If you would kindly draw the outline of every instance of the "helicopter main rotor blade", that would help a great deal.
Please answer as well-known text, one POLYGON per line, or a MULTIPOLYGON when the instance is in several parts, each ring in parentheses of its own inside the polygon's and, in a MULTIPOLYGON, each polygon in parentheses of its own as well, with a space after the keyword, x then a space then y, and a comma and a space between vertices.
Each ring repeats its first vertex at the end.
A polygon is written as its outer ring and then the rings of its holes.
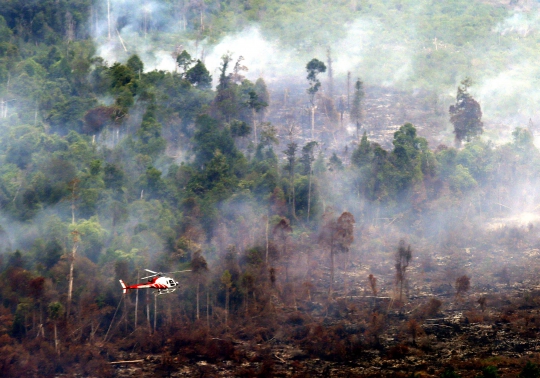
POLYGON ((144 270, 153 274, 159 274, 159 273, 148 269, 144 269, 144 270))
POLYGON ((167 272, 164 274, 171 274, 185 272, 190 272, 193 270, 189 269, 191 270, 183 270, 179 271, 167 272))
POLYGON ((141 278, 141 280, 144 280, 145 279, 154 277, 159 275, 161 274, 158 273, 144 277, 141 278))

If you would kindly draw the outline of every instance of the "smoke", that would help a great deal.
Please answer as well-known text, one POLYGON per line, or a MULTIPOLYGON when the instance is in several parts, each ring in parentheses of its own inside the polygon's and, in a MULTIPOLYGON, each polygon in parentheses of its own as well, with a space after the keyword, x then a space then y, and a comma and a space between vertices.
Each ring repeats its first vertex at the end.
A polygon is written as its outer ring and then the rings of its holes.
POLYGON ((172 53, 182 41, 171 37, 178 34, 181 26, 172 6, 161 1, 133 0, 103 0, 99 5, 98 11, 94 14, 90 24, 92 33, 97 46, 97 55, 100 56, 111 64, 115 62, 125 62, 130 55, 138 54, 145 64, 145 71, 158 70, 174 70, 175 64, 172 53))
POLYGON ((412 59, 414 55, 408 43, 396 32, 373 17, 362 17, 347 23, 342 28, 343 32, 336 36, 329 33, 325 33, 327 40, 310 48, 294 48, 295 41, 281 39, 270 30, 261 30, 262 26, 254 23, 237 32, 225 35, 218 43, 207 39, 196 41, 183 28, 180 21, 182 13, 164 2, 138 0, 134 1, 110 0, 110 15, 111 23, 109 39, 109 24, 107 20, 107 0, 101 3, 99 16, 94 16, 92 30, 97 46, 97 54, 110 63, 118 61, 125 62, 130 55, 137 53, 145 64, 145 71, 158 70, 174 71, 176 69, 173 53, 179 46, 187 50, 192 56, 202 59, 210 71, 215 73, 220 64, 221 56, 232 52, 234 58, 242 56, 250 71, 245 75, 250 79, 262 77, 271 82, 289 78, 299 78, 303 80, 306 62, 315 57, 325 62, 328 47, 330 48, 336 76, 344 76, 350 71, 356 76, 362 76, 369 83, 387 86, 400 85, 407 81, 412 71, 412 59))
POLYGON ((502 35, 515 34, 521 37, 526 37, 532 32, 536 32, 538 29, 539 14, 536 12, 527 13, 517 12, 495 26, 494 31, 502 35))
POLYGON ((520 126, 526 126, 529 119, 538 117, 537 105, 540 98, 540 93, 537 78, 540 73, 536 63, 525 61, 513 66, 507 70, 498 73, 493 76, 489 76, 482 79, 480 84, 476 91, 484 113, 489 118, 499 118, 506 123, 513 127, 520 126))
POLYGON ((497 44, 478 58, 484 62, 476 72, 473 78, 479 83, 473 90, 481 104, 484 115, 488 118, 497 119, 513 128, 517 126, 526 127, 529 119, 538 120, 539 115, 537 105, 540 98, 539 84, 540 70, 536 63, 539 59, 536 43, 538 36, 540 13, 536 10, 527 13, 517 12, 512 14, 493 28, 493 38, 497 40, 497 44))
MULTIPOLYGON (((207 47, 211 50, 205 59, 205 64, 211 69, 218 69, 220 62, 222 56, 230 53, 236 58, 241 56, 245 59, 244 62, 249 70, 245 75, 250 79, 256 79, 259 77, 263 77, 269 81, 279 80, 285 77, 290 76, 297 77, 303 75, 301 59, 291 51, 281 48, 278 42, 267 39, 262 36, 260 29, 256 26, 252 26, 236 34, 226 36, 220 43, 213 47, 207 47)), ((218 75, 213 74, 214 78, 218 75)))

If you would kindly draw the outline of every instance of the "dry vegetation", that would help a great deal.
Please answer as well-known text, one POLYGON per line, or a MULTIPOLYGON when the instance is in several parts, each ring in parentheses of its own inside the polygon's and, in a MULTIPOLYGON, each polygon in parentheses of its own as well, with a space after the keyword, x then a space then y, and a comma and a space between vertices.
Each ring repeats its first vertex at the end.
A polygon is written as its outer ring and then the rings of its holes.
MULTIPOLYGON (((2 353, 0 368, 3 376, 60 375, 81 374, 85 376, 176 376, 303 377, 324 376, 347 377, 411 377, 439 377, 445 369, 452 368, 463 377, 474 377, 487 367, 495 366, 502 377, 518 376, 528 361, 540 363, 540 292, 535 265, 540 252, 540 241, 533 227, 518 229, 477 230, 476 247, 462 247, 466 241, 445 240, 436 246, 424 240, 410 240, 412 258, 405 272, 403 298, 399 301, 399 286, 396 280, 396 256, 398 241, 388 236, 390 227, 356 229, 356 239, 349 253, 336 254, 336 281, 329 297, 330 257, 327 249, 316 246, 307 265, 308 255, 297 245, 288 260, 288 280, 281 260, 275 260, 275 276, 272 280, 266 263, 254 265, 239 261, 237 273, 249 271, 253 278, 243 301, 232 291, 230 313, 227 320, 219 289, 207 317, 206 302, 202 300, 200 320, 196 320, 191 307, 175 293, 158 297, 159 310, 157 328, 153 331, 141 323, 136 330, 125 323, 125 314, 113 321, 109 339, 92 340, 90 328, 76 329, 60 321, 61 344, 59 355, 51 341, 29 333, 17 344, 4 332, 0 340, 2 353), (510 236, 520 232, 519 246, 514 246, 510 236)), ((130 317, 134 304, 132 298, 125 309, 130 317)), ((49 326, 44 332, 48 337, 52 331, 49 326)), ((3 318, 12 316, 6 310, 3 318)), ((214 266, 214 271, 224 267, 214 266)))

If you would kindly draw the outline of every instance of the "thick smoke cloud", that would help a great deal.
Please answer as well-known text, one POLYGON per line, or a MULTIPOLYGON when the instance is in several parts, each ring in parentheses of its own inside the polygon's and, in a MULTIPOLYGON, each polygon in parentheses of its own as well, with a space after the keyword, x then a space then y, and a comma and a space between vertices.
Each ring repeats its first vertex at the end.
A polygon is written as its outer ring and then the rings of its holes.
MULTIPOLYGON (((109 62, 126 61, 131 54, 136 53, 143 59, 147 71, 156 69, 172 71, 176 69, 173 52, 179 48, 187 49, 192 56, 203 60, 216 80, 221 57, 230 52, 235 59, 242 55, 249 70, 245 75, 252 80, 263 76, 269 83, 281 81, 304 81, 306 62, 315 57, 326 61, 327 48, 331 48, 334 73, 337 80, 343 80, 349 71, 354 78, 359 77, 368 85, 393 87, 406 90, 417 90, 426 84, 446 102, 453 100, 458 83, 467 76, 473 79, 474 85, 470 90, 480 103, 486 120, 505 125, 507 135, 515 126, 526 126, 529 120, 540 122, 537 106, 540 96, 538 78, 540 73, 536 64, 538 56, 533 40, 538 36, 538 10, 508 12, 508 16, 493 26, 488 39, 494 43, 484 47, 485 42, 472 40, 460 49, 448 47, 441 39, 427 45, 416 35, 422 32, 420 24, 408 19, 406 24, 382 22, 375 12, 363 11, 362 16, 345 24, 344 33, 328 34, 327 42, 314 47, 309 51, 294 48, 295 41, 284 40, 282 31, 280 39, 263 25, 251 24, 240 31, 228 34, 215 43, 205 39, 198 41, 184 29, 182 8, 162 1, 127 0, 110 0, 111 38, 108 38, 107 1, 103 0, 92 23, 97 45, 97 54, 109 62), (445 51, 435 59, 447 60, 441 67, 435 78, 422 78, 422 68, 435 50, 445 51), (470 63, 464 72, 447 72, 448 62, 464 54, 470 63)), ((421 3, 415 7, 417 12, 424 12, 425 6, 421 3)))

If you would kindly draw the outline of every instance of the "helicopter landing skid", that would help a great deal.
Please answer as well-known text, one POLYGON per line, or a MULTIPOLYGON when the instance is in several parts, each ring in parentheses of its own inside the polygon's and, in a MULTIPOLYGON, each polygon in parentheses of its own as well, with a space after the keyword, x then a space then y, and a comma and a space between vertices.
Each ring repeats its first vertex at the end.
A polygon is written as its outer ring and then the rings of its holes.
POLYGON ((159 295, 171 293, 175 291, 177 289, 175 288, 171 288, 169 289, 159 289, 156 293, 156 295, 159 295))

